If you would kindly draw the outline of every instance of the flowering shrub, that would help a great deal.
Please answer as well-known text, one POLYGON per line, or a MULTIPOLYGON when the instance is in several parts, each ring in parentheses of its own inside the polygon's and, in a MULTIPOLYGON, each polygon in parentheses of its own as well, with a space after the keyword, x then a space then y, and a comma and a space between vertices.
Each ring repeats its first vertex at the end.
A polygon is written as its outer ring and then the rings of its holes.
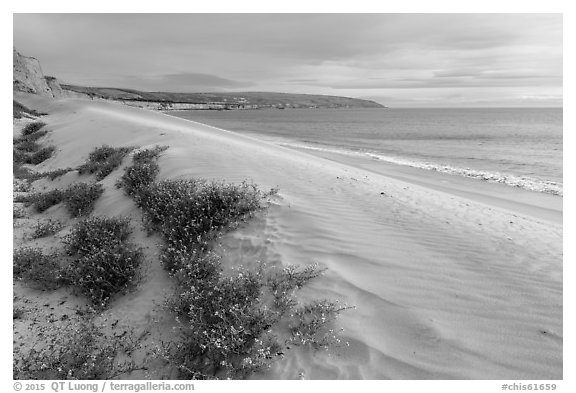
POLYGON ((14 177, 18 179, 22 179, 27 181, 29 185, 29 183, 37 180, 43 178, 49 178, 51 181, 69 172, 75 170, 72 168, 68 168, 58 169, 50 171, 40 172, 35 172, 23 167, 19 167, 14 173, 14 177))
POLYGON ((316 349, 321 348, 327 348, 334 345, 340 344, 340 340, 334 330, 329 328, 330 322, 334 320, 340 312, 350 308, 346 306, 340 306, 337 302, 333 302, 326 300, 323 300, 302 306, 294 311, 289 327, 292 338, 288 341, 295 345, 308 345, 316 349))
POLYGON ((50 219, 42 221, 38 221, 34 227, 32 232, 30 235, 32 239, 40 238, 55 234, 63 228, 63 224, 58 220, 50 219))
POLYGON ((26 217, 26 212, 22 207, 15 205, 13 205, 13 219, 24 218, 26 217))
POLYGON ((23 117, 29 117, 29 115, 36 116, 41 116, 45 115, 45 114, 37 112, 37 111, 30 109, 25 106, 14 100, 13 101, 13 118, 15 119, 19 119, 23 117))
POLYGON ((46 124, 42 122, 33 122, 25 126, 21 132, 23 136, 29 135, 35 133, 45 126, 46 124))
POLYGON ((32 142, 36 141, 44 136, 48 134, 49 130, 40 130, 32 133, 26 134, 22 131, 22 135, 19 137, 14 139, 14 141, 13 141, 15 145, 19 145, 26 142, 32 142))
POLYGON ((76 183, 67 188, 64 193, 64 201, 69 211, 73 217, 84 216, 89 215, 93 210, 96 201, 104 191, 103 186, 99 184, 76 183))
POLYGON ((294 293, 312 279, 320 275, 322 271, 315 265, 303 268, 290 266, 273 274, 266 273, 262 265, 255 271, 241 270, 235 274, 224 274, 220 257, 210 251, 210 242, 215 239, 225 230, 229 230, 264 207, 263 201, 277 191, 263 192, 254 185, 245 182, 239 185, 192 179, 188 180, 169 180, 154 182, 159 170, 152 153, 135 153, 133 166, 127 169, 119 183, 143 211, 147 228, 160 232, 166 243, 160 259, 178 285, 177 293, 167 301, 168 308, 175 312, 180 323, 180 340, 160 348, 158 355, 175 365, 183 378, 243 378, 270 365, 275 360, 281 357, 289 345, 309 345, 315 348, 326 347, 338 342, 336 335, 328 326, 345 307, 330 307, 334 303, 323 301, 299 308, 294 293))
POLYGON ((158 158, 161 153, 169 148, 169 146, 157 146, 147 149, 143 149, 133 154, 133 160, 134 164, 138 164, 148 162, 152 162, 158 158))
POLYGON ((37 212, 42 212, 55 205, 62 202, 64 200, 65 194, 61 189, 55 189, 50 191, 42 193, 36 193, 26 196, 19 196, 14 200, 18 201, 23 202, 27 205, 32 205, 37 212))
POLYGON ((37 212, 42 212, 59 203, 64 202, 73 217, 82 216, 90 214, 94 207, 95 202, 100 196, 104 190, 101 184, 76 183, 72 185, 65 190, 57 189, 41 193, 36 193, 29 195, 20 195, 14 198, 15 202, 23 202, 27 205, 33 205, 37 212))
POLYGON ((32 139, 24 138, 24 139, 16 141, 16 148, 18 151, 27 153, 34 152, 38 151, 41 148, 39 144, 33 140, 32 139))
POLYGON ((23 161, 23 163, 28 164, 36 165, 41 163, 43 162, 52 156, 55 150, 55 146, 49 146, 44 148, 43 148, 31 154, 27 155, 23 161))
POLYGON ((80 174, 86 173, 95 174, 97 182, 103 179, 107 176, 122 163, 123 158, 134 148, 132 147, 124 147, 116 148, 106 145, 104 145, 95 149, 90 153, 86 162, 77 168, 80 174))
POLYGON ((159 172, 159 165, 155 162, 143 162, 127 168, 126 169, 123 175, 116 184, 118 188, 123 188, 128 195, 135 196, 139 194, 142 188, 151 184, 155 179, 159 172))
POLYGON ((168 150, 168 146, 156 146, 153 148, 141 150, 133 154, 133 165, 125 169, 125 172, 116 185, 119 188, 123 188, 129 196, 136 197, 139 195, 143 188, 148 186, 154 182, 159 172, 159 167, 156 161, 162 151, 168 150))
POLYGON ((55 255, 44 255, 40 249, 27 247, 15 249, 13 257, 13 274, 14 278, 24 281, 28 285, 34 288, 41 289, 56 289, 62 285, 61 276, 61 269, 59 264, 55 255))
POLYGON ((47 177, 51 180, 53 180, 69 172, 75 170, 72 168, 65 168, 61 169, 58 169, 51 171, 35 173, 34 176, 38 178, 47 177))
POLYGON ((123 218, 91 217, 82 220, 75 225, 70 234, 66 236, 64 240, 66 251, 69 255, 79 255, 83 256, 93 253, 99 249, 115 243, 125 243, 131 233, 130 222, 129 218, 123 218))
POLYGON ((18 348, 14 348, 13 379, 36 380, 99 380, 116 378, 134 368, 133 364, 119 361, 120 355, 125 355, 134 350, 135 344, 129 340, 127 335, 116 335, 104 334, 102 327, 96 325, 93 318, 83 318, 83 319, 71 321, 64 324, 52 323, 43 333, 43 345, 38 348, 33 348, 21 354, 18 348))
POLYGON ((141 251, 126 241, 131 232, 128 218, 102 218, 96 217, 86 219, 78 223, 64 240, 68 254, 77 258, 68 265, 66 272, 66 276, 69 282, 80 289, 96 306, 105 307, 113 294, 126 290, 137 282, 137 273, 143 257, 141 251))
POLYGON ((48 131, 44 130, 39 130, 46 124, 37 122, 28 124, 22 131, 21 137, 13 139, 13 161, 15 165, 27 164, 31 164, 35 165, 40 163, 51 157, 55 150, 55 146, 50 146, 42 148, 36 141, 40 138, 47 134, 48 131))
POLYGON ((142 189, 135 198, 137 203, 144 211, 146 222, 151 228, 160 232, 171 246, 192 248, 203 245, 225 227, 240 221, 262 207, 261 200, 267 196, 254 185, 245 182, 240 185, 193 180, 170 180, 154 183, 147 187, 142 189))

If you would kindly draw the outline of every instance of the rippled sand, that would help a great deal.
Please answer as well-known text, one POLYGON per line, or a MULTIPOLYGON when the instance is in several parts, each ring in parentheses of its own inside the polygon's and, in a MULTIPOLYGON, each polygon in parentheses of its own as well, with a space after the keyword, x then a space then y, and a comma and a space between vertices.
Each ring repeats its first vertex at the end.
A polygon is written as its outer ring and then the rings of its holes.
MULTIPOLYGON (((148 146, 159 144, 171 146, 160 159, 161 178, 202 177, 236 182, 248 179, 264 188, 278 187, 280 192, 267 213, 225 237, 219 249, 228 263, 249 265, 261 261, 274 265, 317 263, 328 271, 302 292, 303 299, 331 298, 357 307, 342 313, 336 324, 349 345, 326 352, 292 351, 260 379, 562 379, 562 198, 410 168, 410 173, 396 170, 394 166, 342 158, 286 148, 242 135, 161 114, 99 101, 72 99, 53 101, 25 95, 17 99, 26 105, 52 114, 44 119, 52 131, 50 138, 60 151, 41 166, 40 171, 79 165, 93 148, 102 144, 148 146)), ((139 291, 119 300, 112 308, 135 326, 148 324, 151 304, 169 284, 158 265, 139 291)), ((95 214, 135 214, 135 205, 119 191, 110 186, 97 205, 95 214)))

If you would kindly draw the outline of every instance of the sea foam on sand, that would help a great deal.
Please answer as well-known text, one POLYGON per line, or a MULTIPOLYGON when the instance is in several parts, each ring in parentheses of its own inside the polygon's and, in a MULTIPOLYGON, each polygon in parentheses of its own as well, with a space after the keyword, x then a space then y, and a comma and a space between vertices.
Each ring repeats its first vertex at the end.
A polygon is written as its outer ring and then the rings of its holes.
MULTIPOLYGON (((93 148, 105 144, 113 146, 171 146, 160 159, 160 177, 172 179, 194 177, 239 182, 246 179, 259 185, 261 189, 279 187, 279 194, 266 214, 224 237, 219 248, 225 263, 251 265, 260 260, 272 265, 317 263, 328 270, 301 293, 304 299, 334 299, 357 308, 343 312, 336 323, 348 345, 328 351, 315 352, 297 347, 260 378, 297 378, 300 373, 311 379, 562 379, 563 332, 562 327, 562 203, 533 203, 529 192, 495 184, 477 194, 474 187, 437 187, 429 171, 414 172, 409 176, 389 176, 372 168, 317 156, 220 129, 161 114, 101 101, 74 99, 53 100, 21 94, 15 98, 26 106, 51 114, 42 119, 52 131, 49 138, 58 149, 54 157, 39 166, 40 171, 81 165, 93 148), (495 203, 500 187, 508 188, 506 204, 495 203), (549 215, 536 213, 545 207, 556 212, 549 215)), ((110 183, 107 191, 96 205, 95 215, 124 215, 134 212, 134 204, 110 183)), ((143 290, 113 305, 131 312, 135 324, 148 322, 137 319, 139 308, 144 308, 159 291, 143 290)), ((147 283, 150 288, 161 287, 167 282, 147 283)))

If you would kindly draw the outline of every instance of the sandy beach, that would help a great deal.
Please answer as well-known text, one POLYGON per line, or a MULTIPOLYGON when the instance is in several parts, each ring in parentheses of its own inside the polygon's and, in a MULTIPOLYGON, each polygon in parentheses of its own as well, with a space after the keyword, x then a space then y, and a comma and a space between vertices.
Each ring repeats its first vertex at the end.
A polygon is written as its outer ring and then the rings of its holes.
MULTIPOLYGON (((160 179, 200 178, 239 182, 247 179, 265 189, 280 189, 267 212, 225 236, 216 248, 228 265, 256 266, 258 260, 272 266, 317 264, 328 270, 302 291, 302 299, 333 299, 355 307, 342 313, 336 324, 348 344, 328 351, 314 352, 308 349, 294 349, 266 373, 254 376, 263 379, 297 379, 300 373, 306 379, 563 379, 563 338, 562 197, 412 168, 326 153, 291 149, 243 135, 159 113, 97 100, 65 98, 54 99, 14 92, 14 99, 31 108, 50 114, 42 118, 51 132, 47 140, 57 148, 54 156, 36 167, 40 171, 79 166, 94 148, 101 145, 151 147, 155 145, 171 146, 160 158, 160 179)), ((148 267, 147 276, 136 291, 111 303, 109 316, 137 329, 150 324, 156 305, 170 288, 170 281, 157 260, 148 267)), ((113 185, 121 173, 121 169, 102 181, 105 191, 97 203, 93 215, 140 217, 134 202, 113 185)), ((45 179, 35 182, 36 189, 65 187, 79 176, 71 172, 52 182, 45 179)), ((147 247, 160 240, 139 230, 135 237, 147 247)), ((46 213, 53 217, 63 217, 63 207, 54 207, 46 213)), ((15 247, 22 242, 21 233, 15 228, 15 247)))

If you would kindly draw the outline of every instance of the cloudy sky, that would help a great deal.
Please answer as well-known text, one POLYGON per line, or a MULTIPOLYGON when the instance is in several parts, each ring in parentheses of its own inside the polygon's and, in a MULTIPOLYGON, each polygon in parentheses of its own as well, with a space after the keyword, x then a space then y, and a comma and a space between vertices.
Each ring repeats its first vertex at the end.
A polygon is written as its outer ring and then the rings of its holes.
POLYGON ((67 83, 89 86, 131 88, 150 91, 196 92, 201 91, 272 91, 337 95, 371 99, 392 107, 533 106, 562 106, 562 16, 557 14, 14 14, 14 45, 22 54, 39 58, 45 74, 55 76, 67 83))

